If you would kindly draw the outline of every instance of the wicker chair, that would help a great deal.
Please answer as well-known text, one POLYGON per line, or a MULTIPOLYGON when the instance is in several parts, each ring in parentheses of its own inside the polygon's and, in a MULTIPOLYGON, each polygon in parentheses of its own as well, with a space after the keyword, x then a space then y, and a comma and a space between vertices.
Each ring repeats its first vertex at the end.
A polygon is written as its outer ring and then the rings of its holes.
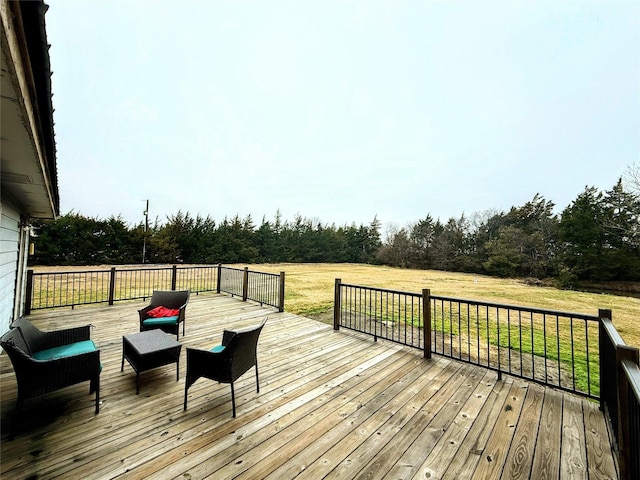
POLYGON ((179 327, 182 322, 183 336, 185 335, 185 313, 189 298, 189 290, 179 291, 175 291, 154 291, 148 306, 139 310, 140 326, 140 331, 156 329, 160 329, 167 333, 175 334, 177 341, 179 338, 179 327), (150 316, 149 312, 157 307, 165 307, 169 309, 178 309, 180 313, 176 316, 155 318, 150 316))
POLYGON ((1 337, 0 344, 10 357, 17 379, 18 394, 15 413, 9 436, 13 438, 15 427, 25 400, 48 393, 85 381, 90 381, 89 393, 95 392, 95 414, 99 412, 100 371, 101 373, 100 352, 90 339, 90 325, 56 331, 45 332, 38 329, 26 319, 20 318, 11 324, 11 329, 1 337))
POLYGON ((255 366, 257 392, 259 392, 259 384, 257 354, 257 345, 260 334, 267 320, 266 317, 260 325, 236 331, 227 330, 223 331, 222 345, 214 347, 211 351, 187 348, 187 372, 185 385, 184 410, 187 410, 188 389, 198 378, 202 377, 223 383, 229 383, 231 388, 232 407, 233 417, 236 417, 234 382, 252 367, 255 366))

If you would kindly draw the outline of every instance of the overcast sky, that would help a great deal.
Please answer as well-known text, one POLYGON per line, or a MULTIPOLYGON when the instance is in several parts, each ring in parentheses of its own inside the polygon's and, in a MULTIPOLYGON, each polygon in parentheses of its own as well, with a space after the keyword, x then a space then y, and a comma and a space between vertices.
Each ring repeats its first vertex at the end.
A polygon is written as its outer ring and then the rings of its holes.
POLYGON ((142 221, 146 199, 150 202, 150 221, 183 211, 216 219, 251 214, 255 223, 274 218, 278 209, 286 220, 298 214, 330 224, 369 224, 376 215, 383 224, 405 225, 431 215, 444 221, 465 214, 522 205, 538 193, 562 210, 588 186, 608 191, 629 166, 640 159, 640 1, 552 1, 546 2, 472 1, 149 1, 51 0, 46 22, 51 59, 55 129, 62 213, 74 212, 103 219, 117 214, 132 225, 142 221))

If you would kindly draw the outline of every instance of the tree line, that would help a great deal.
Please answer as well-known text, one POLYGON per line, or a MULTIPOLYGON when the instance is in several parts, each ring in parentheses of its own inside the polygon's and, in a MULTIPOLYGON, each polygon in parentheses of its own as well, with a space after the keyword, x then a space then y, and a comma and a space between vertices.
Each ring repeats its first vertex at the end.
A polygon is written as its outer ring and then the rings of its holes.
POLYGON ((181 211, 147 228, 143 223, 131 227, 117 215, 108 219, 89 218, 73 212, 38 224, 35 253, 30 262, 36 265, 83 265, 149 263, 190 263, 203 264, 226 263, 372 263, 409 268, 432 269, 483 274, 502 277, 528 277, 540 279, 556 279, 562 286, 570 286, 580 281, 640 281, 640 196, 637 188, 626 191, 621 179, 611 190, 603 192, 589 186, 559 214, 553 214, 554 203, 537 194, 529 201, 508 211, 489 211, 465 215, 442 222, 430 215, 407 226, 390 228, 382 235, 380 221, 376 218, 369 224, 336 226, 296 215, 293 220, 283 220, 278 212, 273 220, 263 219, 257 226, 251 216, 226 218, 219 223, 209 217, 195 216, 181 211))
POLYGON ((148 228, 142 223, 130 228, 120 216, 113 216, 106 220, 90 218, 71 212, 56 219, 43 221, 36 224, 37 235, 35 253, 29 262, 35 265, 77 265, 155 263, 187 263, 206 264, 229 263, 278 263, 283 262, 300 263, 309 262, 332 263, 374 263, 376 252, 380 246, 380 223, 375 217, 370 225, 346 226, 327 225, 298 215, 291 221, 283 220, 278 212, 274 220, 263 219, 260 225, 256 225, 251 216, 226 218, 220 224, 210 217, 194 216, 180 211, 168 217, 164 223, 157 222, 148 228))

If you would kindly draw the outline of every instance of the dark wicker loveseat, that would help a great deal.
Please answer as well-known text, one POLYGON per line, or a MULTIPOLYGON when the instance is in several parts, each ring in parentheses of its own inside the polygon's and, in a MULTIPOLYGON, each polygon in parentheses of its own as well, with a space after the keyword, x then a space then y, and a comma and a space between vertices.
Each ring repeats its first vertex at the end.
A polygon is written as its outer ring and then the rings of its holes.
POLYGON ((13 436, 18 417, 25 400, 86 381, 90 382, 89 394, 95 392, 95 414, 99 412, 100 387, 99 383, 101 369, 100 352, 90 338, 90 325, 55 331, 41 331, 26 319, 20 318, 11 324, 11 329, 2 336, 0 344, 10 357, 17 379, 18 394, 15 413, 10 432, 10 438, 13 436))
POLYGON ((139 310, 140 327, 140 331, 156 329, 160 329, 166 333, 175 334, 177 339, 179 339, 179 331, 180 325, 182 322, 183 336, 185 335, 185 315, 186 309, 189 299, 189 290, 173 291, 154 291, 151 298, 149 305, 144 308, 139 310), (180 310, 177 315, 171 316, 151 317, 150 312, 158 307, 164 307, 168 309, 180 310))

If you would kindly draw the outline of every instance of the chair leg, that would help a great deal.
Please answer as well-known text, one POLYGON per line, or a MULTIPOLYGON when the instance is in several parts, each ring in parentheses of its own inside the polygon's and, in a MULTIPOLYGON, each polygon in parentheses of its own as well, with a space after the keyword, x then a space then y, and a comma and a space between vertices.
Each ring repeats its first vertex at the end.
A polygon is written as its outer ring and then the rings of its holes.
POLYGON ((232 415, 234 419, 236 416, 235 398, 233 381, 232 380, 230 384, 231 388, 232 404, 232 415))
POLYGON ((256 377, 257 393, 259 393, 259 383, 258 366, 257 362, 256 360, 255 369, 256 373, 256 377))
POLYGON ((95 394, 96 398, 95 403, 95 414, 99 414, 100 402, 100 380, 99 373, 93 383, 95 390, 95 394))
POLYGON ((186 382, 185 381, 185 386, 184 401, 183 410, 186 411, 187 409, 188 388, 188 383, 186 382))
POLYGON ((18 421, 19 413, 21 412, 23 404, 23 400, 19 398, 16 403, 16 406, 9 430, 9 433, 8 440, 13 440, 15 437, 17 421, 18 421))

